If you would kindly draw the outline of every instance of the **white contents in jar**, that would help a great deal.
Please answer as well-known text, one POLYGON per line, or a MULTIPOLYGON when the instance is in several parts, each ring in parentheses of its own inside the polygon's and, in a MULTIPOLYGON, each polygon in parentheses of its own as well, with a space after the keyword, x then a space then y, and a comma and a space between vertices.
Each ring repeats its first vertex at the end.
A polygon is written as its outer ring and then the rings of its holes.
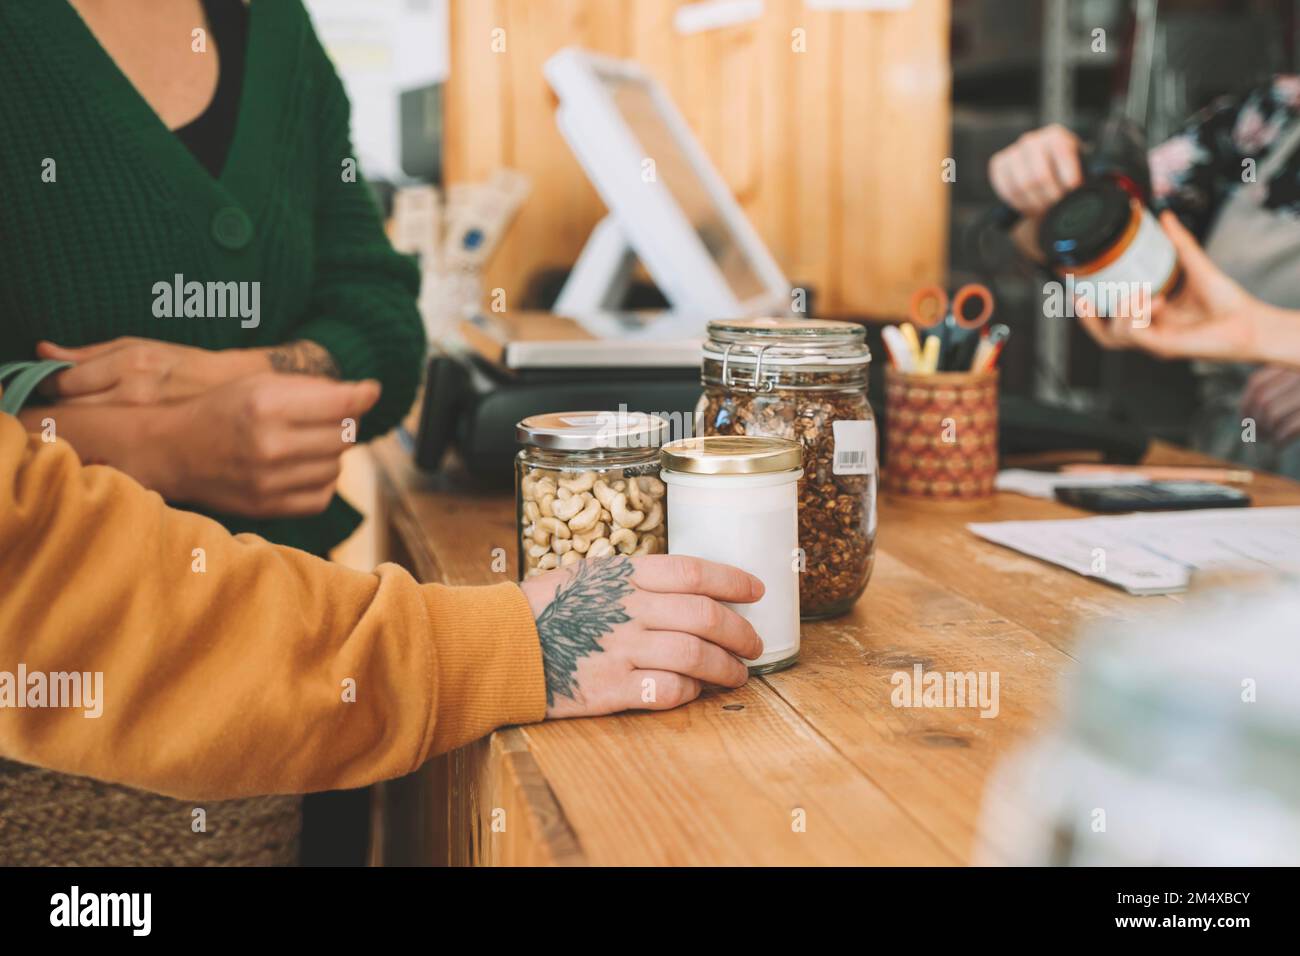
POLYGON ((745 662, 759 672, 792 663, 798 654, 800 643, 798 523, 797 481, 802 475, 802 470, 757 474, 685 474, 664 469, 662 476, 668 487, 668 553, 689 555, 741 568, 761 579, 765 586, 764 596, 755 603, 729 605, 752 624, 765 645, 761 657, 745 662))

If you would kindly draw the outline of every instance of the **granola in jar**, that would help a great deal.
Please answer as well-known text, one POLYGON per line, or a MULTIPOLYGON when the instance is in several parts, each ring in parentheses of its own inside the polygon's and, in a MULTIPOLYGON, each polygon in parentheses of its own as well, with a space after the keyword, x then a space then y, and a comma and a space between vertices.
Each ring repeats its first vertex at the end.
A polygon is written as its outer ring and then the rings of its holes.
POLYGON ((701 435, 749 435, 797 440, 804 446, 804 476, 799 483, 799 551, 801 608, 803 619, 825 618, 847 612, 866 588, 874 562, 877 481, 875 421, 866 395, 869 358, 863 327, 852 323, 797 319, 757 319, 710 322, 702 373, 704 392, 697 410, 697 429, 701 435))

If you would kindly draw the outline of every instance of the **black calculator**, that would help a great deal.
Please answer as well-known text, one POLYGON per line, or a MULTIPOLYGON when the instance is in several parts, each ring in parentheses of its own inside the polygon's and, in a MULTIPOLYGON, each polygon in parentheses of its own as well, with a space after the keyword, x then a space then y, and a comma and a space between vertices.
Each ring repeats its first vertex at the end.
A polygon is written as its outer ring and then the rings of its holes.
POLYGON ((1058 486, 1055 490, 1055 497, 1063 503, 1086 510, 1102 513, 1244 507, 1250 504, 1250 497, 1240 490, 1213 483, 1192 481, 1164 481, 1110 486, 1058 486))

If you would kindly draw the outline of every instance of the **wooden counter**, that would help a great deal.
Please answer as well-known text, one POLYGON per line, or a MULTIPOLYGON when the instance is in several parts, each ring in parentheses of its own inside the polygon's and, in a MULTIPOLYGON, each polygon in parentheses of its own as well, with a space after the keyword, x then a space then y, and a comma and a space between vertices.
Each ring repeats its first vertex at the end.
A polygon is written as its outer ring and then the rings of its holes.
MULTIPOLYGON (((991 508, 963 515, 916 511, 882 500, 876 569, 864 597, 845 618, 804 625, 800 664, 789 670, 755 679, 735 692, 710 692, 678 710, 556 722, 509 729, 429 764, 419 773, 383 786, 377 805, 375 861, 388 864, 563 865, 750 864, 961 864, 971 859, 985 778, 1003 753, 1050 721, 1080 626, 1104 618, 1126 618, 1173 598, 1139 598, 981 541, 963 529, 966 521, 1065 517, 1078 512, 1050 502, 1002 494, 991 508), (918 663, 927 671, 998 671, 1001 713, 989 720, 974 709, 898 708, 891 705, 891 676, 918 663)), ((464 477, 421 475, 394 436, 373 446, 380 472, 388 554, 424 580, 467 586, 515 579, 514 504, 507 495, 474 493, 464 477), (508 557, 508 571, 492 571, 497 547, 508 557)), ((1259 505, 1300 504, 1300 484, 1260 475, 1249 490, 1259 505)), ((1149 457, 1153 463, 1205 463, 1192 454, 1158 446, 1149 457)))

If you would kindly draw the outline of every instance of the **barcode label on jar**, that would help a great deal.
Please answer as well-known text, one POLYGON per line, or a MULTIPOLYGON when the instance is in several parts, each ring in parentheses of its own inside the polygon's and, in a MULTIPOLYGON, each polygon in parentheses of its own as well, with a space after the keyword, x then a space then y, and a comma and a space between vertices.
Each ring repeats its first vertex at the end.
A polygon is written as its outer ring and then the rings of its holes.
POLYGON ((835 421, 833 425, 834 450, 833 457, 833 474, 838 475, 870 475, 876 471, 876 435, 873 421, 835 421))

